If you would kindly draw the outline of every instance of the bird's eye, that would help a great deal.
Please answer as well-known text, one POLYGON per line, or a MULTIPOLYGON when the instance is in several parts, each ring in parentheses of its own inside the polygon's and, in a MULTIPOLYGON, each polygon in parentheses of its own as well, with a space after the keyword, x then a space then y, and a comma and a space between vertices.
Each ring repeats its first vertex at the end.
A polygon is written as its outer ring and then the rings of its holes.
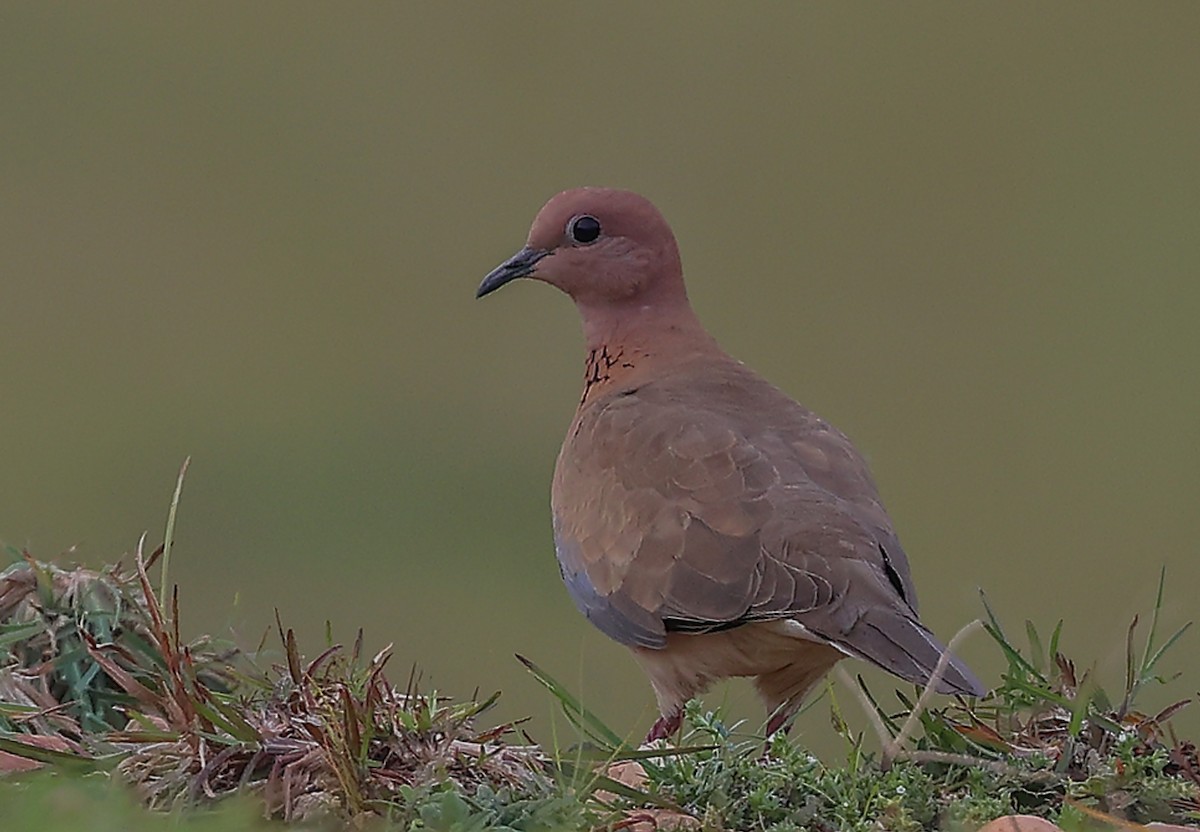
POLYGON ((588 215, 575 216, 568 224, 567 231, 568 236, 573 242, 583 245, 592 243, 600 236, 601 228, 599 221, 595 217, 588 215))

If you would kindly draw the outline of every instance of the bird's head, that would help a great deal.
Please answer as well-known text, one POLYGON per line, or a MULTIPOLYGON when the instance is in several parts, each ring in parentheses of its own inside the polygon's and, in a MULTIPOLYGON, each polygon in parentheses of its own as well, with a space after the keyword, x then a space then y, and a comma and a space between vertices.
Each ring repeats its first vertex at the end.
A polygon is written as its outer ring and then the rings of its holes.
POLYGON ((585 313, 590 309, 686 304, 679 253, 673 233, 662 215, 647 199, 629 191, 601 188, 580 188, 559 193, 546 203, 534 220, 525 247, 488 274, 478 289, 477 297, 483 297, 516 278, 531 277, 555 286, 568 294, 585 313))

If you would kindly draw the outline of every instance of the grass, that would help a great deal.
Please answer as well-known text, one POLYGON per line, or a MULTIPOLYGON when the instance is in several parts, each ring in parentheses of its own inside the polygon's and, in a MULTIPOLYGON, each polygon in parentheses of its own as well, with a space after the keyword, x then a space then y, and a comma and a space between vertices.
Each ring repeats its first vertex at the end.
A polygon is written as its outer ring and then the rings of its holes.
POLYGON ((535 663, 522 659, 576 727, 579 741, 571 747, 539 747, 515 724, 483 724, 495 696, 457 704, 421 687, 414 671, 395 684, 389 677, 392 649, 364 656, 361 631, 349 647, 330 641, 309 658, 280 621, 271 664, 262 645, 251 655, 207 637, 184 644, 180 639, 178 590, 169 588, 164 547, 145 556, 140 545, 132 564, 95 571, 40 562, 24 551, 7 549, 11 564, 0 575, 0 752, 0 768, 41 762, 42 770, 0 778, 0 813, 6 829, 250 829, 281 821, 304 828, 424 829, 454 831, 624 828, 638 822, 718 830, 872 830, 973 829, 991 818, 1018 811, 1050 818, 1071 830, 1158 820, 1200 825, 1200 766, 1194 745, 1174 737, 1169 721, 1189 700, 1148 714, 1137 708, 1147 688, 1168 682, 1161 661, 1188 628, 1160 637, 1163 580, 1144 639, 1136 618, 1128 630, 1124 684, 1111 694, 1060 652, 1061 620, 1046 637, 1027 621, 1020 648, 985 602, 985 629, 1005 658, 1007 667, 989 697, 929 707, 903 690, 886 706, 860 680, 826 688, 832 718, 845 739, 845 758, 834 765, 818 760, 780 735, 767 740, 691 703, 679 748, 634 749, 535 663), (848 728, 842 713, 860 698, 879 734, 879 747, 848 728), (157 592, 148 573, 158 563, 163 569, 157 592))

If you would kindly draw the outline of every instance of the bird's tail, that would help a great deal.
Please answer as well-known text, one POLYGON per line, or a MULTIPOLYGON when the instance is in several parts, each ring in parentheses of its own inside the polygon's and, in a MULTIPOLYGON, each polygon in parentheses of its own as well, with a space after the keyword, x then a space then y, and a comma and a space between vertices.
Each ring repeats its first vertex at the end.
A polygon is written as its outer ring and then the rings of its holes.
MULTIPOLYGON (((899 677, 919 685, 927 684, 946 649, 921 623, 896 610, 877 607, 866 612, 856 623, 843 642, 847 648, 899 677)), ((962 661, 951 655, 942 677, 935 689, 938 693, 983 696, 988 690, 962 661)))

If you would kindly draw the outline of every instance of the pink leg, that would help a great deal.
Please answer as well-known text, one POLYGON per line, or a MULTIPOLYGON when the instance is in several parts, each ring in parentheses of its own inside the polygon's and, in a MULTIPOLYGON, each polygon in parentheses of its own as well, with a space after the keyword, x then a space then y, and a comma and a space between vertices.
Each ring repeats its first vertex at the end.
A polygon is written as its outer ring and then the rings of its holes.
POLYGON ((766 734, 768 738, 772 736, 778 731, 782 730, 785 735, 790 731, 791 725, 791 721, 794 711, 790 709, 781 709, 774 714, 768 721, 766 727, 766 734))
POLYGON ((682 713, 679 709, 665 715, 659 718, 646 736, 644 743, 649 743, 659 740, 666 740, 680 730, 682 719, 682 713))

